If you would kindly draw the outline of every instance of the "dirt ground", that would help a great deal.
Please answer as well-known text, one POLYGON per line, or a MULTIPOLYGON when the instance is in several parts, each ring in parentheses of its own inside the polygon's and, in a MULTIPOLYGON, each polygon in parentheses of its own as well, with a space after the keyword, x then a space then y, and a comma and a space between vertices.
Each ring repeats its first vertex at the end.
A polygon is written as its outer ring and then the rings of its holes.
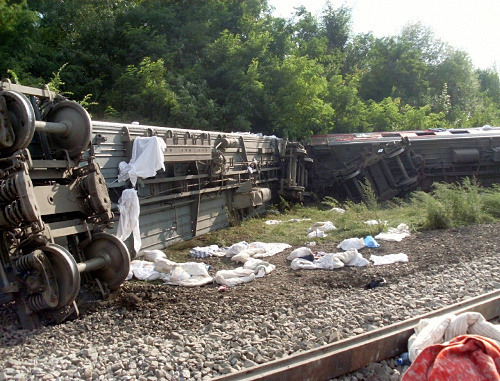
MULTIPOLYGON (((367 260, 371 254, 380 255, 402 253, 409 255, 409 262, 388 266, 346 267, 334 270, 292 270, 286 258, 294 247, 267 259, 276 266, 275 270, 269 275, 249 283, 230 288, 223 292, 219 292, 217 283, 195 288, 180 287, 136 281, 127 281, 120 291, 113 295, 110 300, 82 305, 83 313, 94 313, 103 308, 123 308, 131 312, 149 314, 153 317, 156 310, 171 311, 168 322, 164 329, 188 329, 206 324, 207 320, 218 321, 229 319, 244 319, 246 315, 267 314, 279 311, 281 306, 294 307, 321 300, 333 289, 363 289, 373 280, 384 278, 388 284, 397 284, 399 280, 419 272, 432 272, 446 268, 448 264, 467 261, 482 252, 498 252, 499 245, 497 240, 500 224, 487 224, 454 229, 415 233, 400 242, 384 242, 379 249, 364 248, 360 251, 367 260)), ((210 274, 214 274, 218 270, 237 267, 227 258, 216 258, 191 259, 186 254, 186 261, 201 261, 211 266, 210 274)), ((313 251, 334 252, 341 251, 332 244, 319 244, 311 248, 313 251)))

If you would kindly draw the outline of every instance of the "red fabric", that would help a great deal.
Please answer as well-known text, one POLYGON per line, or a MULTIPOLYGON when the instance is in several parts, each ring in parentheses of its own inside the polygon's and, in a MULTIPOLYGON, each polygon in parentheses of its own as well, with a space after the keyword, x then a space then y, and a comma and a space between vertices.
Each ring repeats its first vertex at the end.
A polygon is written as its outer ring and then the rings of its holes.
POLYGON ((403 376, 400 381, 500 381, 500 347, 495 341, 481 336, 473 335, 462 335, 451 340, 449 344, 437 344, 426 347, 418 356, 403 376))

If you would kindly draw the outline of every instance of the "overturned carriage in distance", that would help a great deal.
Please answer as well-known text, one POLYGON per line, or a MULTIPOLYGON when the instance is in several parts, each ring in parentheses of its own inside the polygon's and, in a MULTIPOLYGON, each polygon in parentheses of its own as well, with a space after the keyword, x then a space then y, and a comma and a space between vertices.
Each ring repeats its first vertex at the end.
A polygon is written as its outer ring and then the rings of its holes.
POLYGON ((311 190, 320 196, 330 196, 340 199, 363 200, 364 196, 363 184, 368 184, 382 201, 394 197, 401 196, 415 189, 430 190, 433 182, 452 182, 459 181, 465 177, 475 177, 482 185, 489 186, 500 181, 500 127, 485 126, 476 128, 460 129, 442 129, 415 131, 402 131, 367 133, 335 134, 313 136, 307 148, 308 153, 314 160, 314 164, 309 172, 311 190))

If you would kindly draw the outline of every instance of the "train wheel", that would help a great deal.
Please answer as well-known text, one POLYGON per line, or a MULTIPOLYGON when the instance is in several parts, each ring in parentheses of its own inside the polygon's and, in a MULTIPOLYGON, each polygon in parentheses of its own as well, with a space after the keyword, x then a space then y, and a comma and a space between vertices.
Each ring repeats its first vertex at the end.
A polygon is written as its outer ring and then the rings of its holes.
POLYGON ((107 263, 105 267, 89 272, 107 286, 111 290, 117 289, 125 280, 130 270, 130 255, 128 249, 122 241, 113 235, 103 232, 92 234, 92 239, 88 244, 83 247, 84 256, 86 261, 100 257, 104 257, 107 263))
POLYGON ((81 281, 80 276, 75 259, 73 257, 64 247, 56 244, 49 243, 48 245, 39 248, 49 260, 55 275, 59 290, 59 300, 56 309, 70 305, 75 300, 80 288, 81 281))
POLYGON ((73 158, 77 156, 89 146, 92 132, 92 125, 90 117, 87 112, 82 106, 75 102, 69 101, 61 101, 52 108, 47 115, 46 122, 59 123, 64 123, 68 125, 68 131, 64 134, 49 134, 48 138, 53 148, 67 151, 69 156, 73 158))
POLYGON ((24 329, 36 329, 40 324, 39 314, 45 318, 50 317, 58 322, 62 321, 67 317, 72 305, 75 300, 80 288, 80 275, 75 261, 71 254, 64 248, 55 244, 49 244, 45 246, 38 247, 29 253, 24 255, 15 262, 18 283, 20 290, 14 294, 20 320, 24 329))
POLYGON ((33 108, 26 96, 18 92, 17 91, 6 91, 0 92, 0 96, 4 97, 10 122, 14 136, 13 143, 9 147, 5 147, 1 149, 2 156, 6 156, 23 149, 27 148, 33 138, 35 130, 35 120, 36 120, 33 108))

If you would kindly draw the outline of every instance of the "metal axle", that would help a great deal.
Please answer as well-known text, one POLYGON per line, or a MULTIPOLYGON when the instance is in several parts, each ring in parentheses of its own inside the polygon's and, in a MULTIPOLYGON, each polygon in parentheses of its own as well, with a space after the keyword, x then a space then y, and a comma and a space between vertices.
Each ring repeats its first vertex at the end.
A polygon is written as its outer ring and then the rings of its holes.
POLYGON ((108 266, 111 262, 111 261, 110 257, 106 254, 102 254, 99 256, 91 259, 81 263, 78 263, 77 266, 78 270, 80 273, 89 272, 96 270, 102 269, 108 266))
POLYGON ((71 127, 71 121, 56 122, 35 121, 35 131, 40 132, 45 132, 51 134, 66 135, 71 127))

